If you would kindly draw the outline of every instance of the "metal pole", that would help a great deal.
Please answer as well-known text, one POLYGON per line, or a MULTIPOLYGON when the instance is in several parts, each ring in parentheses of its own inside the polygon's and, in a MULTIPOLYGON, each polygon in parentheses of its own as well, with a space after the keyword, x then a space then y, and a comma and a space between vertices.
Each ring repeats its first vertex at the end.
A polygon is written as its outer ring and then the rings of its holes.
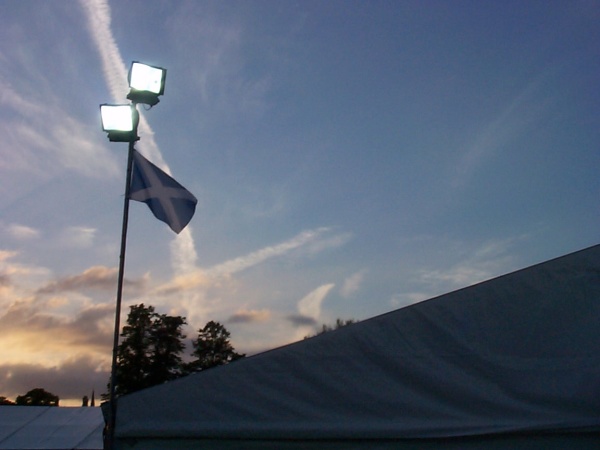
MULTIPOLYGON (((125 193, 123 215, 121 242, 117 291, 115 314, 115 325, 114 329, 112 358, 109 401, 110 409, 107 440, 105 448, 109 450, 114 450, 114 441, 117 409, 116 388, 116 380, 118 348, 120 331, 120 321, 124 273, 127 233, 128 223, 130 190, 132 173, 134 145, 135 140, 129 141, 128 152, 125 193)), ((137 126, 139 118, 136 105, 133 104, 132 113, 135 114, 134 121, 134 135, 137 139, 137 126)))

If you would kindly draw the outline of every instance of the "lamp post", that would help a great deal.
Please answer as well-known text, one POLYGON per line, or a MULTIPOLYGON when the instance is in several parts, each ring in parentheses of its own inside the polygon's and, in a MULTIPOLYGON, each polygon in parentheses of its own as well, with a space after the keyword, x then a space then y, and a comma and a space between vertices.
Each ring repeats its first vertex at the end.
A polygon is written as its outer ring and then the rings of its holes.
POLYGON ((120 321, 125 261, 131 180, 133 163, 134 143, 140 139, 138 135, 139 113, 137 109, 137 104, 145 104, 151 107, 159 102, 158 96, 163 94, 166 75, 166 69, 147 65, 134 61, 129 72, 128 78, 130 91, 127 97, 132 103, 123 105, 105 104, 100 105, 102 124, 103 130, 108 133, 108 139, 112 142, 128 142, 128 152, 124 203, 118 277, 115 315, 109 399, 110 412, 105 447, 110 450, 114 449, 114 441, 117 409, 116 392, 116 381, 118 345, 120 330, 120 321))

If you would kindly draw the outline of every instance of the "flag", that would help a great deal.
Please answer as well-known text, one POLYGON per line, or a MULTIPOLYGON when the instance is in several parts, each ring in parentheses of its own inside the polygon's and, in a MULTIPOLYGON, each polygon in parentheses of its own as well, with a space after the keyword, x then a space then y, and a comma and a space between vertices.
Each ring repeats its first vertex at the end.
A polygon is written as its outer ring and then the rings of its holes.
POLYGON ((197 198, 170 176, 145 158, 134 149, 133 154, 133 162, 132 175, 129 199, 146 203, 156 218, 166 223, 176 233, 181 232, 189 222, 194 214, 197 202, 197 198))

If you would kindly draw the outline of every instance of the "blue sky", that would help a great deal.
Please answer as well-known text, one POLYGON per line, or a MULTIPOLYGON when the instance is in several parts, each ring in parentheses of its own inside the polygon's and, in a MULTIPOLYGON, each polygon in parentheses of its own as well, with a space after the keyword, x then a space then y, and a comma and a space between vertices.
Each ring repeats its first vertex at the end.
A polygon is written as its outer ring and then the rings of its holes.
POLYGON ((100 128, 99 103, 126 103, 128 67, 133 59, 167 68, 166 90, 158 106, 142 113, 138 151, 170 173, 199 198, 196 214, 189 227, 177 236, 141 203, 131 204, 123 314, 135 303, 153 304, 159 312, 187 316, 189 337, 209 320, 220 320, 231 332, 236 350, 251 353, 295 341, 337 318, 360 320, 599 243, 600 145, 600 2, 591 0, 527 2, 425 1, 91 1, 49 2, 25 0, 5 3, 0 20, 0 343, 0 394, 12 398, 40 385, 68 401, 105 390, 109 362, 119 250, 127 144, 110 143, 100 128))

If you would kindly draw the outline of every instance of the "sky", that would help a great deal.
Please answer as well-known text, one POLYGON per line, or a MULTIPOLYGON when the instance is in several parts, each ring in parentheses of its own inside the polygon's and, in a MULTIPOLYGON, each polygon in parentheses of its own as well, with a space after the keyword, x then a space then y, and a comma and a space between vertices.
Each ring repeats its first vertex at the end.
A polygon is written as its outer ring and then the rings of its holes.
POLYGON ((153 305, 159 313, 186 316, 188 341, 211 319, 226 325, 236 351, 251 354, 296 341, 339 319, 362 320, 600 243, 600 208, 600 0, 555 1, 288 1, 79 0, 63 1, 20 0, 3 3, 0 28, 0 395, 11 399, 39 386, 61 397, 61 405, 80 405, 82 396, 105 392, 110 365, 128 144, 109 142, 100 125, 99 103, 127 103, 127 72, 132 60, 167 68, 166 89, 158 105, 141 111, 139 152, 169 173, 198 198, 196 214, 182 234, 176 235, 140 202, 130 204, 122 324, 131 304, 153 305))

